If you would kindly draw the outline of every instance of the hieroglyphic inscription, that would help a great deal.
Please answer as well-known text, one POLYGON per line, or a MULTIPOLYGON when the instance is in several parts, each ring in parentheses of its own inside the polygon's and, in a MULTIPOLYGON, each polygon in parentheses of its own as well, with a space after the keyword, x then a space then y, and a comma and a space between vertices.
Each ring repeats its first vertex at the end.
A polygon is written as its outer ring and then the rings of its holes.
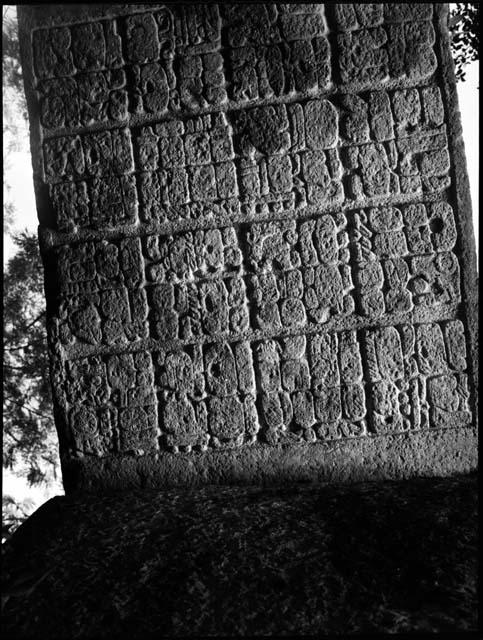
POLYGON ((110 452, 149 452, 161 446, 173 450, 205 449, 209 446, 239 446, 261 440, 269 443, 326 440, 377 434, 387 434, 433 427, 455 427, 468 424, 471 419, 463 325, 459 320, 432 323, 391 325, 380 328, 290 335, 283 338, 197 343, 115 355, 90 356, 66 361, 63 379, 57 381, 66 404, 66 416, 75 448, 86 453, 106 454, 110 452))
POLYGON ((43 147, 45 172, 58 229, 105 228, 127 225, 186 221, 204 223, 223 219, 235 222, 264 215, 279 216, 288 211, 300 216, 305 210, 316 211, 329 207, 334 210, 375 199, 422 196, 444 191, 450 185, 448 144, 440 91, 436 86, 426 88, 338 95, 297 102, 212 114, 146 126, 59 137, 46 140, 43 147))
POLYGON ((461 426, 472 423, 465 327, 461 319, 462 298, 457 225, 449 191, 452 187, 448 127, 436 55, 437 11, 431 3, 363 4, 133 5, 101 18, 33 29, 32 38, 34 85, 42 134, 42 181, 48 194, 51 225, 48 255, 56 267, 57 289, 49 322, 57 418, 72 455, 102 456, 269 444, 325 441, 461 426))

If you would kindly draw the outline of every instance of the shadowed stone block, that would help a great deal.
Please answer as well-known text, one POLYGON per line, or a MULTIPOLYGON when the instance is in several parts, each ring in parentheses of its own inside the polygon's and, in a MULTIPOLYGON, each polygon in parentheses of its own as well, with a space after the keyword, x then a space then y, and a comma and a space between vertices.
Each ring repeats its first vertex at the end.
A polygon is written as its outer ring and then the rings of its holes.
POLYGON ((443 633, 456 638, 461 631, 477 631, 477 515, 478 491, 476 475, 445 478, 425 478, 346 485, 294 484, 280 487, 226 486, 128 491, 103 496, 79 495, 56 497, 42 506, 14 535, 4 547, 2 561, 2 638, 53 638, 127 638, 131 639, 189 637, 377 637, 381 632, 409 637, 412 632, 443 633))
POLYGON ((447 27, 447 6, 438 3, 330 4, 37 5, 19 7, 22 56, 29 113, 40 241, 45 268, 51 374, 66 491, 201 483, 306 480, 354 480, 468 472, 476 467, 477 401, 476 266, 469 194, 447 27))

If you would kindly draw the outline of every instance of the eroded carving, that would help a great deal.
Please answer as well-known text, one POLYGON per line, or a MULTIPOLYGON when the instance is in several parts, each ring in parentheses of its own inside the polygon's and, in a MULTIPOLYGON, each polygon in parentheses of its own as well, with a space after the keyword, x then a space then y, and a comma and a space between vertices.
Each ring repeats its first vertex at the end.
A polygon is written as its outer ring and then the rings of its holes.
POLYGON ((461 234, 453 190, 450 145, 451 116, 438 69, 439 9, 428 3, 342 4, 124 5, 97 18, 40 24, 32 29, 33 94, 40 125, 41 185, 50 235, 44 251, 57 279, 49 306, 49 329, 58 423, 72 456, 144 455, 164 450, 184 454, 197 451, 317 442, 464 426, 473 421, 462 281, 461 234))

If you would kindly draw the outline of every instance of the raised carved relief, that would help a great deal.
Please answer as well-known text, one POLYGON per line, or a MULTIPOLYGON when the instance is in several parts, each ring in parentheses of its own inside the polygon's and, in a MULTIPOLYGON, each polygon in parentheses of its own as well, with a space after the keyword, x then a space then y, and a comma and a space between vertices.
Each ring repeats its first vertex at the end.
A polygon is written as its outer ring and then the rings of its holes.
POLYGON ((352 3, 350 4, 337 4, 330 7, 336 30, 340 32, 337 36, 337 50, 338 72, 343 83, 355 83, 359 86, 369 86, 375 81, 394 80, 403 78, 414 82, 430 75, 436 70, 437 62, 433 47, 435 40, 435 32, 431 22, 432 14, 432 4, 406 3, 366 4, 352 3))
POLYGON ((33 90, 39 125, 40 182, 47 230, 44 250, 53 280, 49 284, 49 336, 59 425, 73 456, 145 455, 161 450, 193 455, 206 450, 321 442, 463 426, 472 422, 472 386, 467 351, 459 210, 454 205, 450 143, 451 114, 438 68, 439 9, 428 3, 123 5, 102 17, 36 27, 32 30, 33 90))

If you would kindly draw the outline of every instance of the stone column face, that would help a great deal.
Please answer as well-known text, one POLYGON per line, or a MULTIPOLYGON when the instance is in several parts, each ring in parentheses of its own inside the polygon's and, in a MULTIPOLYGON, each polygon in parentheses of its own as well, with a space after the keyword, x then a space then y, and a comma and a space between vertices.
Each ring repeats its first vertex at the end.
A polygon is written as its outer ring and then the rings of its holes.
POLYGON ((30 117, 34 175, 45 271, 52 384, 66 490, 167 486, 184 483, 307 480, 347 480, 467 471, 476 466, 476 271, 468 187, 446 23, 446 4, 329 4, 44 5, 19 7, 22 52, 30 117))

